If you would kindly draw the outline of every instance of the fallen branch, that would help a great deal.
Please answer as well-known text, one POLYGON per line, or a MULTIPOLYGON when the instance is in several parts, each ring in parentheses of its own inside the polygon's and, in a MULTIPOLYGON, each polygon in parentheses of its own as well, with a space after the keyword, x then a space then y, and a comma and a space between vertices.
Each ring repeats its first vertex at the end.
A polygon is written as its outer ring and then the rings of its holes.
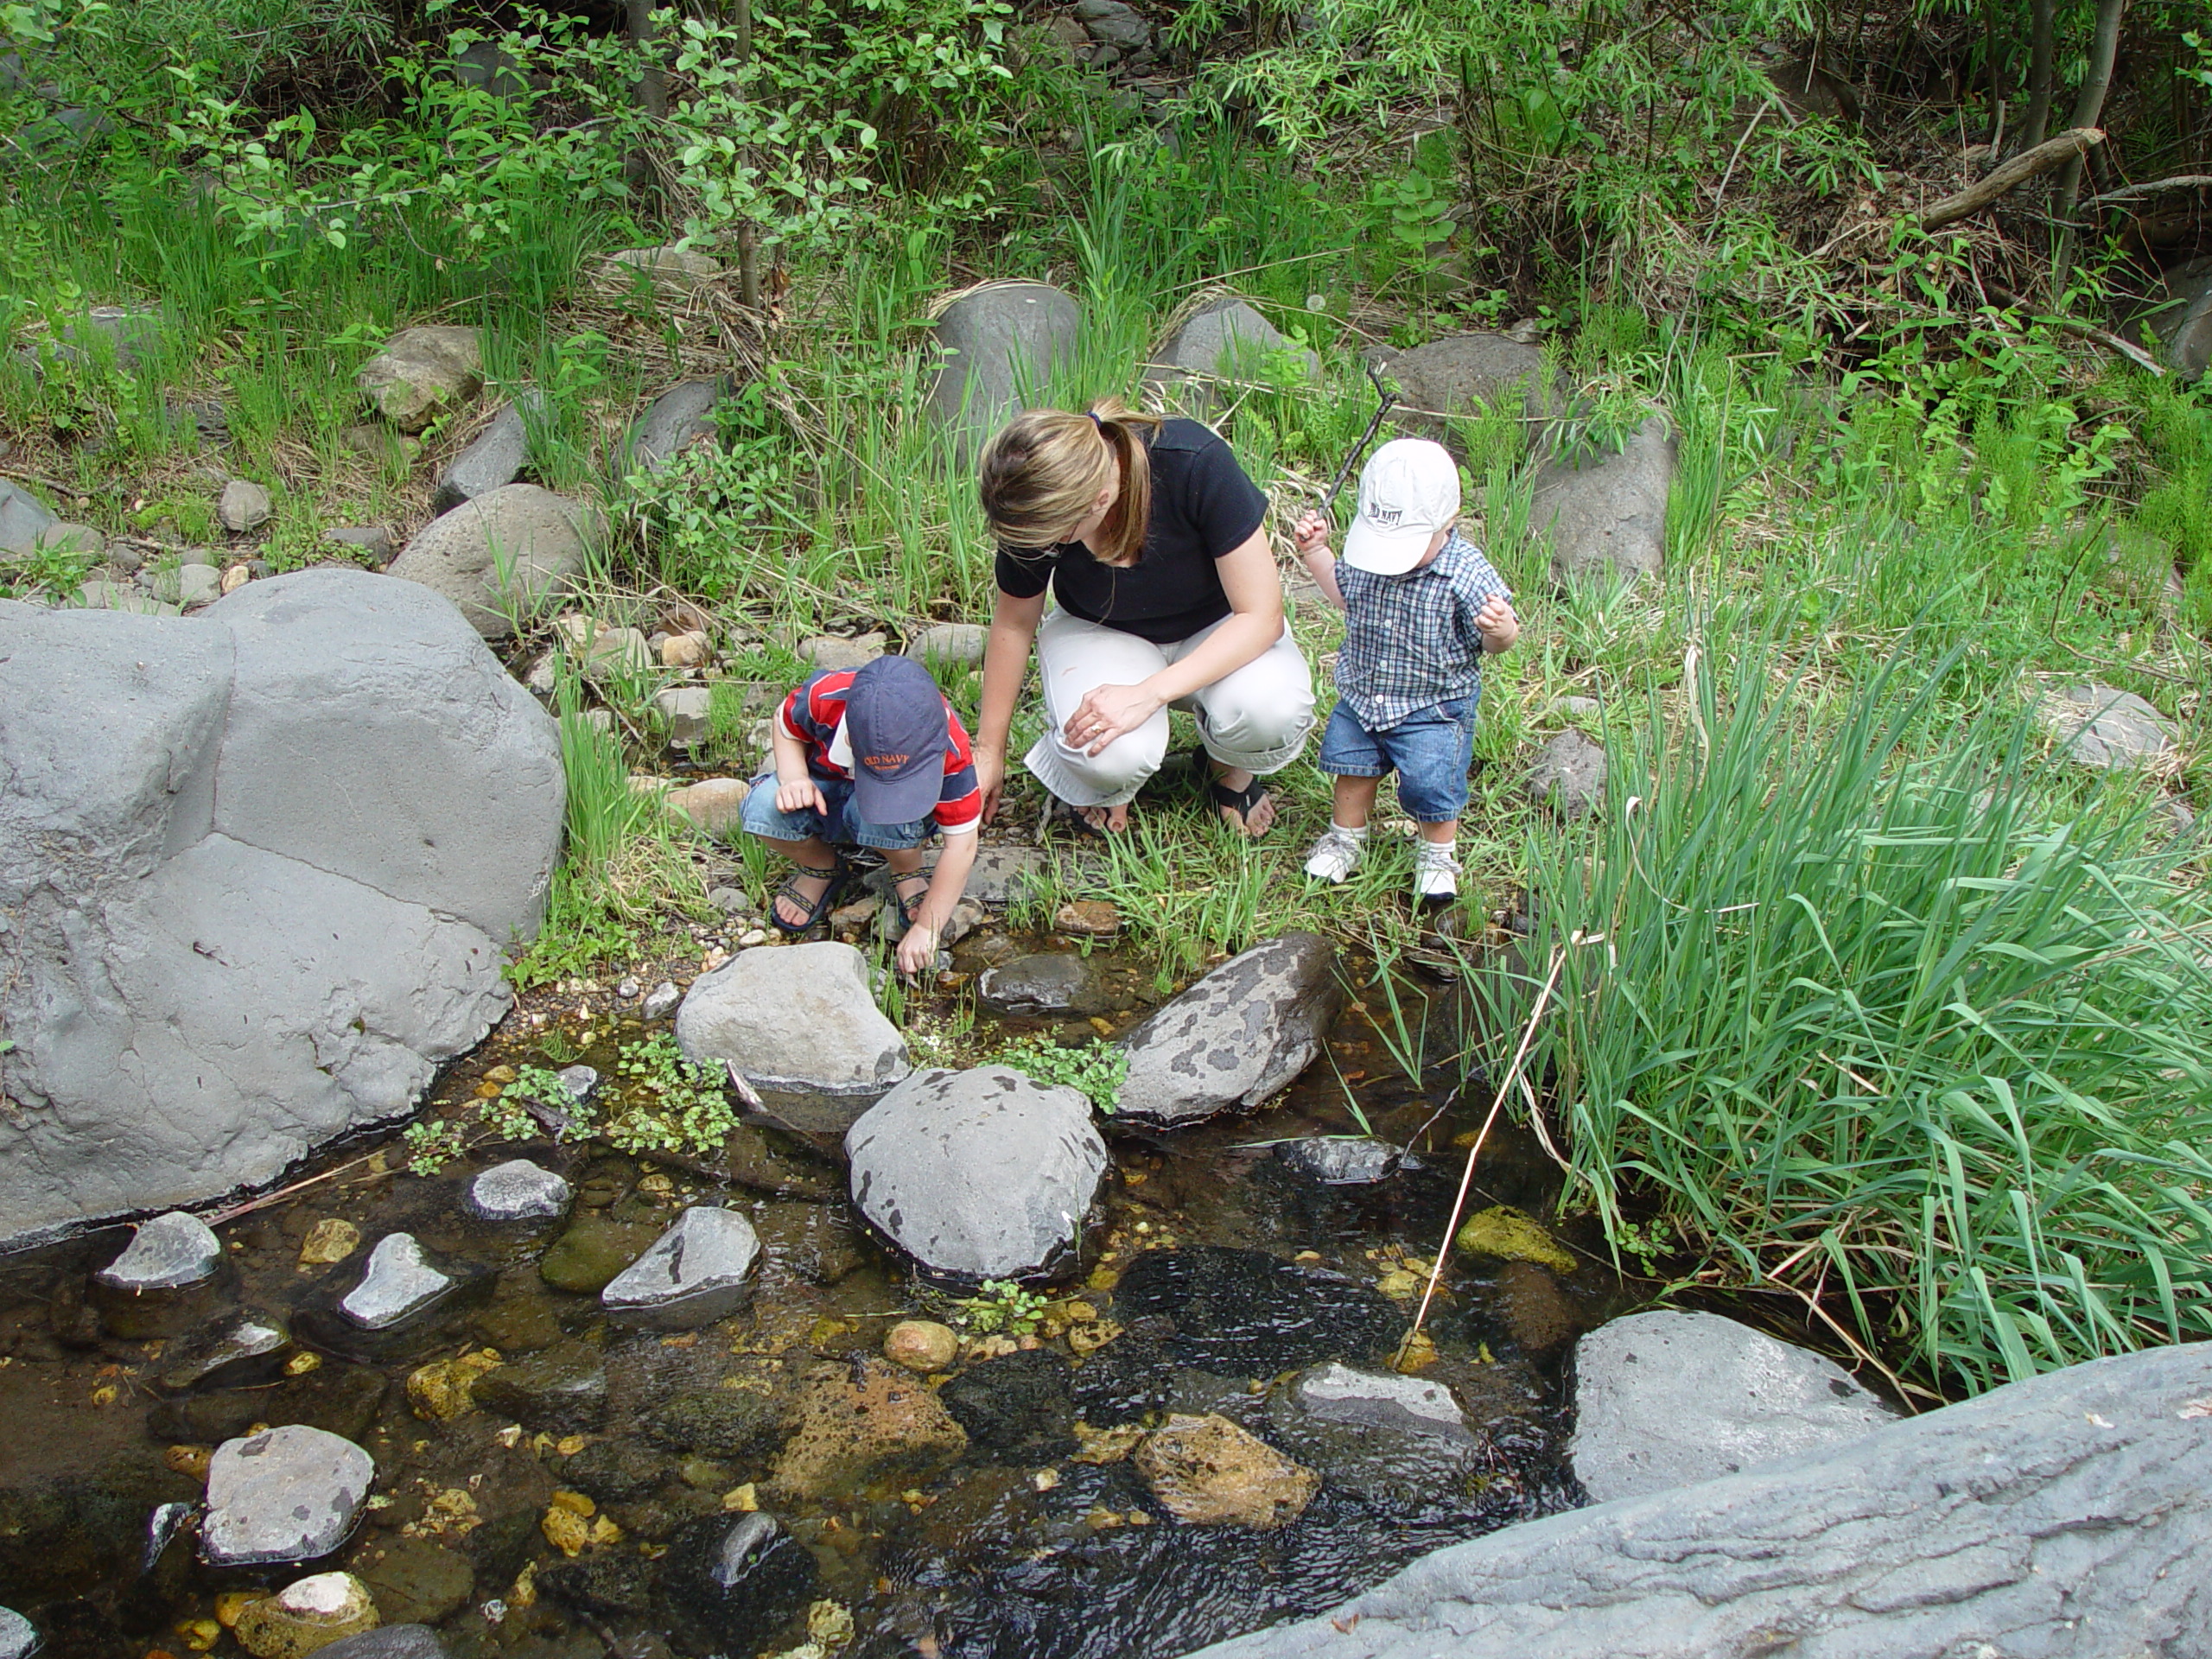
POLYGON ((2212 175, 2183 174, 2127 187, 2087 199, 2081 205, 2084 208, 2112 205, 2145 199, 2152 195, 2185 189, 2212 188, 2212 175))
MULTIPOLYGON (((2167 371, 2145 349, 2099 326, 2062 315, 2039 316, 2035 320, 2052 324, 2069 333, 2090 340, 2117 353, 2157 377, 2163 378, 2167 371)), ((1985 283, 1984 287, 1989 297, 2003 307, 2024 306, 2025 302, 2010 289, 1994 283, 1985 283)))
POLYGON ((2007 161, 1976 183, 1932 205, 1920 214, 1918 223, 1923 231, 1933 231, 1977 213, 2026 181, 2078 157, 2105 141, 2105 132, 2096 128, 2073 128, 2007 161))

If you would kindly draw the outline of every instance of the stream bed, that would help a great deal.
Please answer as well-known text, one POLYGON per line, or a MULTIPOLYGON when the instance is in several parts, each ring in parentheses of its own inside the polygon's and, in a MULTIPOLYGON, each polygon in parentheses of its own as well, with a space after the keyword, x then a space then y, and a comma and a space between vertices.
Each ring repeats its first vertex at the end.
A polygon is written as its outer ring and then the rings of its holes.
MULTIPOLYGON (((1214 1414, 1277 1442, 1291 1378, 1328 1362, 1381 1374, 1408 1330, 1484 1098, 1394 1065, 1381 1009, 1354 1001, 1331 1030, 1329 1051, 1273 1106, 1166 1136, 1101 1122, 1113 1159, 1081 1259, 1010 1332, 918 1277, 856 1217, 830 1142, 748 1123, 712 1166, 543 1141, 474 1145, 433 1175, 412 1174, 397 1128, 322 1154, 293 1190, 216 1223, 232 1271, 221 1300, 160 1335, 100 1305, 90 1281, 130 1236, 118 1226, 0 1261, 0 1602, 30 1616, 51 1655, 122 1659, 239 1653, 245 1604, 313 1573, 345 1570, 365 1582, 385 1624, 432 1624, 453 1659, 650 1659, 661 1653, 1054 1659, 1178 1655, 1232 1634, 1324 1610, 1436 1547, 1573 1506, 1560 1368, 1575 1337, 1633 1301, 1591 1236, 1558 1232, 1573 1262, 1452 1257, 1427 1325, 1434 1349, 1416 1376, 1451 1390, 1473 1440, 1458 1463, 1329 1466, 1301 1511, 1277 1525, 1177 1521, 1129 1449, 1171 1416, 1214 1414), (376 1473, 362 1522, 339 1550, 311 1564, 215 1569, 200 1562, 192 1523, 211 1449, 230 1438, 291 1422, 326 1428, 368 1451, 376 1473), (610 1325, 594 1292, 693 1203, 741 1208, 766 1249, 750 1309, 707 1329, 664 1334, 610 1325), (468 1294, 374 1343, 334 1334, 326 1311, 378 1238, 403 1230, 468 1274, 468 1294), (518 1155, 563 1175, 576 1190, 572 1215, 531 1229, 473 1220, 461 1196, 474 1173, 518 1155), (1333 1185, 1315 1166, 1313 1138, 1358 1135, 1349 1094, 1376 1137, 1414 1150, 1382 1179, 1333 1185), (880 1357, 891 1327, 917 1318, 951 1324, 963 1339, 950 1370, 925 1377, 880 1357), (689 1559, 721 1547, 747 1523, 744 1604, 703 1605, 689 1559), (279 1335, 211 1376, 186 1363, 207 1333, 243 1309, 279 1335), (958 1422, 964 1449, 915 1443, 914 1389, 958 1422)), ((563 1032, 603 1071, 621 1043, 667 1028, 600 986, 571 985, 524 999, 493 1037, 442 1077, 431 1105, 454 1116, 563 1032)), ((1055 1021, 982 1014, 974 1033, 1122 1030, 1160 995, 1150 965, 1093 951, 1094 1013, 1055 1021)), ((1485 1148, 1471 1206, 1544 1211, 1556 1175, 1531 1141, 1502 1125, 1485 1148)), ((954 983, 1017 947, 995 933, 963 948, 954 983)), ((1433 1020, 1459 1020, 1456 988, 1426 985, 1433 1020)), ((1073 951, 1049 937, 1019 950, 1073 951)))

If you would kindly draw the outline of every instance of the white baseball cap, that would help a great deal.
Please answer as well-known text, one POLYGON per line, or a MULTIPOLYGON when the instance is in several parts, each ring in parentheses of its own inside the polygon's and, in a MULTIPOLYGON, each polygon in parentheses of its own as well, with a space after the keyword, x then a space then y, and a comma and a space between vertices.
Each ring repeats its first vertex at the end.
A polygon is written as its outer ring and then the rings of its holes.
POLYGON ((1394 575, 1408 573, 1420 563, 1437 532, 1457 520, 1462 501, 1457 466, 1443 446, 1426 439, 1400 438, 1384 444, 1368 460, 1359 480, 1357 515, 1345 537, 1344 561, 1353 568, 1377 575, 1394 575))

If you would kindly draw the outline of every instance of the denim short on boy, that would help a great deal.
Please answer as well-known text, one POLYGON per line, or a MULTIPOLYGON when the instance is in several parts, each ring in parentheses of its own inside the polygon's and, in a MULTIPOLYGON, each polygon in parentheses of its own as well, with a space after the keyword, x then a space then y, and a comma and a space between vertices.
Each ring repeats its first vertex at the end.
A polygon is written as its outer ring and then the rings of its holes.
POLYGON ((1341 701, 1326 723, 1317 762, 1319 770, 1332 776, 1374 778, 1396 772, 1398 798, 1405 810, 1422 824, 1456 822, 1463 814, 1469 798, 1468 775, 1471 763, 1479 685, 1469 696, 1437 703, 1413 713, 1385 731, 1370 733, 1341 701))
POLYGON ((934 817, 898 825, 875 824, 852 813, 853 783, 849 779, 814 777, 813 781, 828 806, 827 812, 809 807, 798 811, 783 811, 776 805, 779 785, 772 771, 754 780, 741 810, 742 829, 758 837, 798 842, 815 836, 830 846, 858 846, 887 852, 924 847, 939 832, 934 817))

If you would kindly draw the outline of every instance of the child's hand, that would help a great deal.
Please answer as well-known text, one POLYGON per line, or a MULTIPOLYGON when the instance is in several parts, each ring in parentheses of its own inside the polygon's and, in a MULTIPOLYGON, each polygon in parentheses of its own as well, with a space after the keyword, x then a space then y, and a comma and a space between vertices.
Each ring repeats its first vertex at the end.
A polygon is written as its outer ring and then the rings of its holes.
POLYGON ((1509 649, 1517 641, 1521 626, 1519 620, 1508 601, 1502 595, 1494 595, 1485 601, 1475 618, 1477 626, 1484 637, 1486 648, 1492 652, 1501 652, 1509 649))
POLYGON ((895 965, 899 973, 909 976, 918 975, 932 964, 937 956, 938 935, 935 927, 918 923, 906 930, 895 950, 895 965))
POLYGON ((816 782, 809 777, 793 781, 779 781, 776 799, 778 810, 788 813, 810 810, 827 814, 826 800, 816 782))
POLYGON ((1309 558, 1316 552, 1326 548, 1330 534, 1330 526, 1327 520, 1317 511, 1308 510, 1293 524, 1292 532, 1297 553, 1300 559, 1309 558))

